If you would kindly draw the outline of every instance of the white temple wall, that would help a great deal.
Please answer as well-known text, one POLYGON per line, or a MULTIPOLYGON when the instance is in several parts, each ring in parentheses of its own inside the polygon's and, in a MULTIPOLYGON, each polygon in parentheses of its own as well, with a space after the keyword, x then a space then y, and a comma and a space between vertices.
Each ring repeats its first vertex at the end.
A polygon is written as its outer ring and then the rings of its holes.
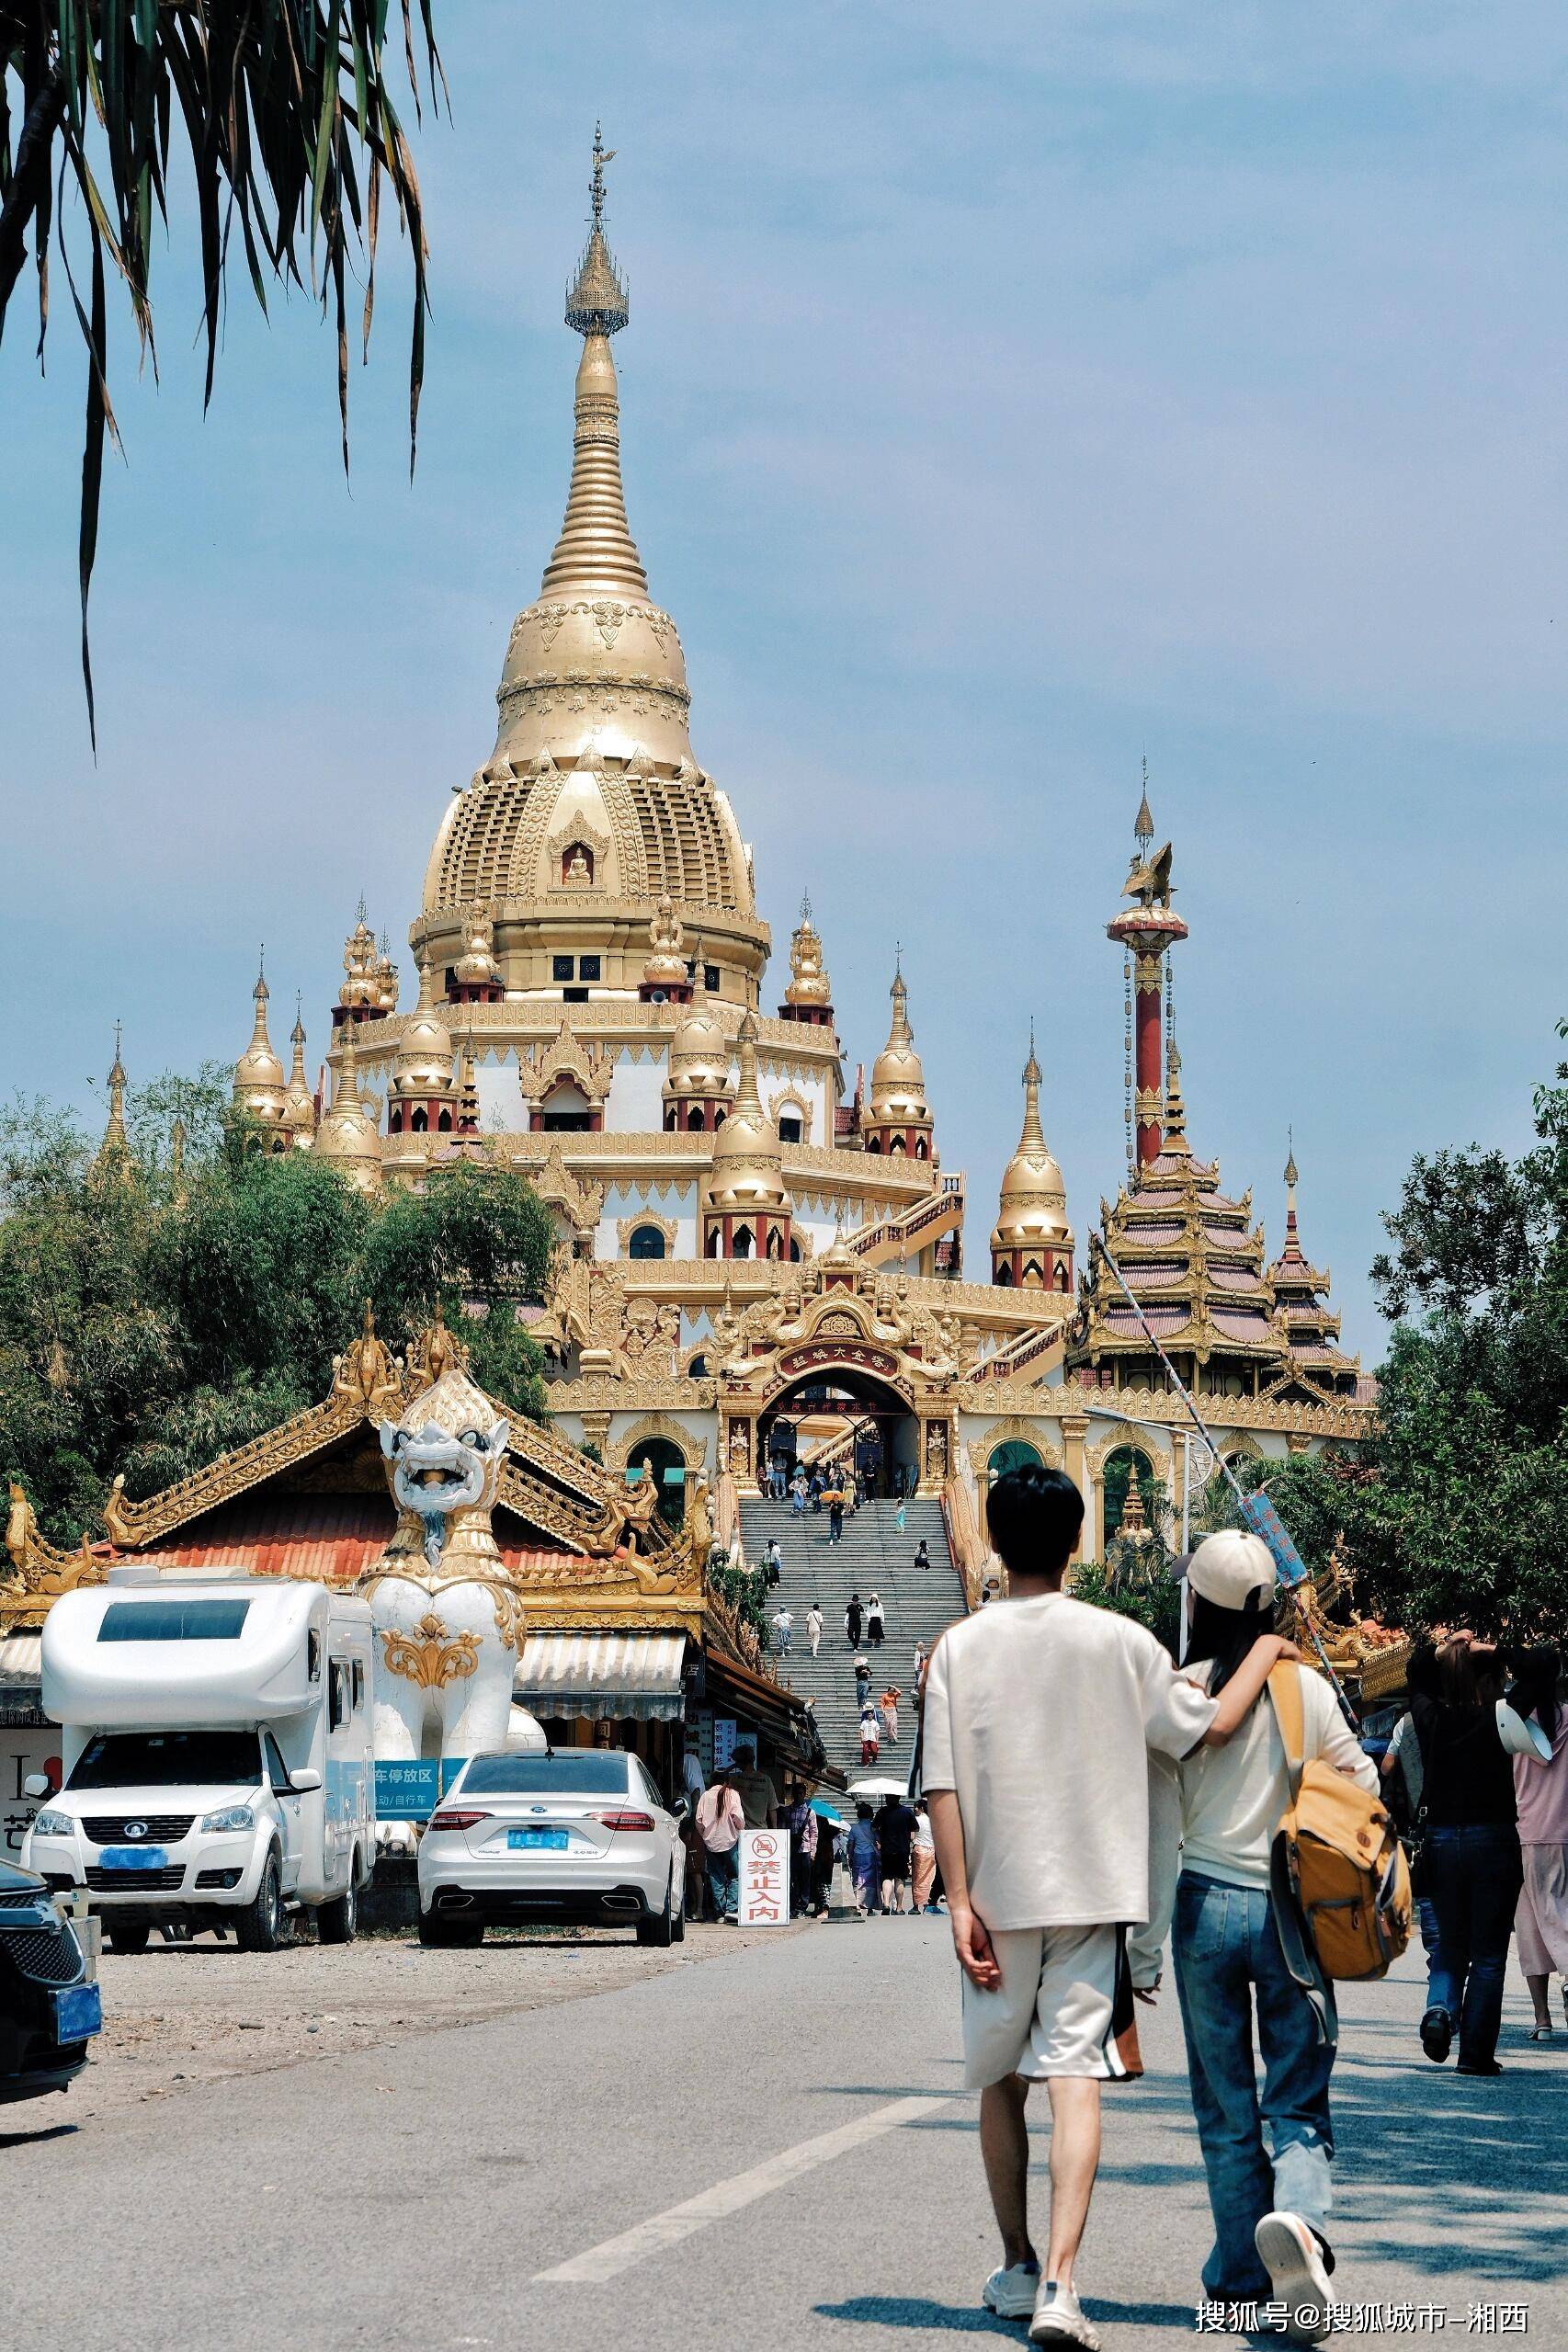
POLYGON ((674 1221, 676 1230, 673 1245, 666 1245, 666 1257, 692 1258, 700 1255, 698 1238, 699 1197, 696 1183, 613 1184, 607 1187, 604 1205, 595 1239, 595 1256, 607 1260, 626 1256, 619 1230, 621 1223, 647 1213, 665 1223, 674 1221))
POLYGON ((662 1050, 656 1052, 650 1049, 618 1051, 610 1090, 605 1105, 604 1126, 609 1131, 622 1133, 659 1132, 663 1126, 663 1085, 666 1074, 666 1057, 662 1050))
POLYGON ((480 1061, 475 1071, 482 1133, 516 1133, 527 1128, 528 1113, 520 1089, 516 1054, 509 1048, 501 1062, 480 1061))

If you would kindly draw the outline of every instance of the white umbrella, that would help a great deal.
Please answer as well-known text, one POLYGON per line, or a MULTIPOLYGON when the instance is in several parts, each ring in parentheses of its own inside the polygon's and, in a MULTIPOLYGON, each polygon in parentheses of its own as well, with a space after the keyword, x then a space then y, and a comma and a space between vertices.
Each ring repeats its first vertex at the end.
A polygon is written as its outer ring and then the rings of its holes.
POLYGON ((851 1800, 892 1796, 902 1798, 906 1794, 906 1778, 889 1776, 872 1776, 851 1782, 846 1792, 851 1800))

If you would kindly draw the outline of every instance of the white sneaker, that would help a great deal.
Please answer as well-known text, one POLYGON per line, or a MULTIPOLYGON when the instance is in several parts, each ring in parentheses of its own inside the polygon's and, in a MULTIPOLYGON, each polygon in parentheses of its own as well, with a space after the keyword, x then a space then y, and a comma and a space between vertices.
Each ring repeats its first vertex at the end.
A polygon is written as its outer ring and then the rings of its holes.
POLYGON ((1084 2352, 1099 2352, 1100 2338, 1085 2313, 1075 2292, 1053 2281, 1041 2281, 1028 2333, 1029 2343, 1039 2346, 1075 2345, 1084 2348, 1084 2352))
POLYGON ((983 2302, 986 2308, 1006 2318, 1028 2318, 1032 2313, 1040 2282, 1040 2266, 1035 2262, 997 2268, 987 2278, 983 2291, 983 2302))
POLYGON ((1259 2256, 1270 2273, 1274 2300, 1287 2306, 1286 2334, 1301 2342, 1319 2342, 1330 2334, 1328 2310, 1332 2298, 1324 2250, 1314 2231, 1296 2214, 1279 2210, 1264 2216, 1256 2226, 1255 2242, 1259 2256))

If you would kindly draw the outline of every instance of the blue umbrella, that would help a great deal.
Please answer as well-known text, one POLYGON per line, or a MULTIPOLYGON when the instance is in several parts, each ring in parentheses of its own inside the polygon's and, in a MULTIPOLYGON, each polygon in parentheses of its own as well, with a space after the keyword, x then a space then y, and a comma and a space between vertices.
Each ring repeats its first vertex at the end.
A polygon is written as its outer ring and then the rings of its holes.
POLYGON ((843 1826, 843 1817, 831 1806, 821 1799, 812 1801, 812 1810, 816 1815, 839 1826, 843 1826))

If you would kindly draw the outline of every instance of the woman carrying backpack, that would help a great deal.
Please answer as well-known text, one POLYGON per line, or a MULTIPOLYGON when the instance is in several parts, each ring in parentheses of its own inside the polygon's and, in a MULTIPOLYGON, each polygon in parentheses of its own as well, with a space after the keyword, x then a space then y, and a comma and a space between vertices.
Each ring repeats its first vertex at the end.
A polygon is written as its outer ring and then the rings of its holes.
MULTIPOLYGON (((1179 1819, 1173 1788, 1152 1806, 1151 1923, 1131 1937, 1133 1986, 1153 1999, 1167 1920, 1216 2240, 1201 2274, 1205 2297, 1222 2302, 1284 2301, 1290 2334, 1312 2341, 1325 2333, 1333 2259, 1325 2234, 1333 2138, 1328 2093, 1335 2047, 1320 2039, 1317 2013, 1287 1965, 1269 1884, 1274 1833, 1294 1793, 1272 1696, 1266 1690, 1224 1746, 1198 1748, 1178 1765, 1179 1819), (1254 2008, 1265 2076, 1260 2098, 1254 2063, 1254 2008)), ((1228 1684, 1272 1619, 1277 1574, 1272 1555, 1257 1536, 1231 1531, 1209 1537, 1192 1553, 1187 1577, 1187 1673, 1214 1697, 1228 1684)), ((1287 1664, 1275 1670, 1300 1680, 1302 1764, 1320 1758, 1375 1794, 1379 1777, 1341 1715, 1332 1687, 1317 1672, 1287 1664)))

